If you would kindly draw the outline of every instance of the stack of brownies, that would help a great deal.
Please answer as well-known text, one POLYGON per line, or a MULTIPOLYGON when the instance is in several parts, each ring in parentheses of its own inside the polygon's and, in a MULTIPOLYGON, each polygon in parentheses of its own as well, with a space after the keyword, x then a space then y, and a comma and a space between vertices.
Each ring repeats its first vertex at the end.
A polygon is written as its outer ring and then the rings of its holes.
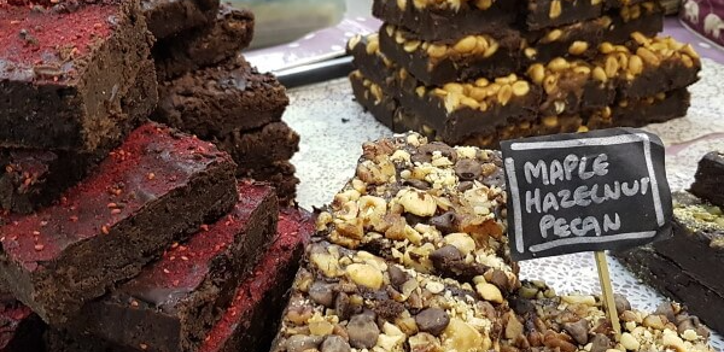
POLYGON ((280 119, 289 101, 284 87, 271 74, 260 74, 238 53, 251 42, 254 31, 254 15, 248 11, 233 8, 216 0, 181 0, 177 1, 143 0, 142 4, 149 29, 157 40, 152 49, 158 76, 159 105, 151 118, 216 144, 220 149, 229 153, 238 165, 237 176, 267 181, 276 186, 281 202, 286 203, 293 202, 299 180, 294 176, 295 168, 289 161, 298 150, 300 136, 280 119))
MULTIPOLYGON (((313 229, 309 214, 290 206, 281 208, 273 186, 235 179, 239 168, 231 156, 213 143, 146 120, 158 102, 152 42, 142 10, 150 5, 127 0, 63 1, 0 1, 0 140, 0 270, 0 352, 78 351, 203 351, 262 350, 271 340, 272 321, 258 318, 282 309, 284 296, 294 274, 303 243, 313 229)), ((285 92, 272 78, 257 74, 242 61, 234 61, 244 69, 229 72, 223 84, 231 84, 239 96, 285 92)), ((250 137, 241 134, 239 139, 257 141, 275 127, 265 127, 250 137)), ((258 116, 248 111, 239 111, 238 119, 249 122, 258 116)), ((164 2, 173 7, 183 2, 164 2)), ((279 117, 271 111, 269 121, 279 117)))
POLYGON ((520 282, 516 263, 511 260, 506 232, 506 198, 500 152, 469 147, 453 147, 410 133, 365 144, 354 176, 317 217, 317 232, 308 246, 272 351, 277 352, 342 352, 361 351, 384 352, 489 352, 611 352, 642 351, 714 352, 707 344, 709 333, 696 317, 690 315, 678 304, 665 303, 653 314, 635 311, 626 298, 617 295, 616 304, 624 330, 620 337, 616 337, 598 296, 558 295, 542 282, 520 282))
POLYGON ((655 243, 649 246, 619 253, 615 256, 642 279, 672 299, 686 303, 692 312, 700 316, 706 324, 720 332, 724 332, 724 318, 721 313, 724 309, 724 274, 721 269, 724 258, 724 191, 724 154, 720 151, 709 152, 700 162, 695 181, 689 191, 682 191, 674 194, 674 234, 672 239, 655 243))
POLYGON ((636 127, 684 116, 689 106, 688 86, 697 81, 701 62, 693 48, 666 37, 655 37, 663 28, 663 12, 657 0, 470 0, 374 0, 373 14, 385 22, 378 33, 363 37, 353 37, 348 46, 358 70, 349 75, 357 100, 381 122, 397 132, 414 130, 446 143, 485 146, 494 146, 503 139, 622 126, 636 127))

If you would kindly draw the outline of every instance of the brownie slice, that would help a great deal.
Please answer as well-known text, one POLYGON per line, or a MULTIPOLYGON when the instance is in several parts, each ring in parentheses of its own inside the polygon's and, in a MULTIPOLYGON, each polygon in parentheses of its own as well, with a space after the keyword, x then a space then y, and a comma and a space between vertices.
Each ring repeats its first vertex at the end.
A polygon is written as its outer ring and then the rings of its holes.
MULTIPOLYGON (((303 251, 303 245, 314 231, 314 225, 310 214, 304 211, 291 208, 283 208, 279 215, 277 231, 272 244, 243 282, 232 290, 234 296, 228 308, 223 312, 220 320, 212 326, 196 351, 201 352, 220 352, 243 351, 261 352, 267 351, 286 301, 288 291, 298 267, 303 251)), ((49 329, 45 336, 48 349, 55 352, 126 352, 139 351, 135 348, 120 346, 93 336, 81 336, 58 329, 49 329)), ((146 349, 151 350, 149 345, 146 349)))
POLYGON ((235 131, 220 138, 215 138, 213 141, 220 149, 229 153, 234 161, 241 167, 246 169, 263 167, 277 161, 286 161, 292 158, 295 153, 299 150, 299 143, 300 139, 299 135, 284 122, 273 122, 257 130, 247 131, 235 131))
POLYGON ((652 1, 647 1, 625 6, 610 11, 601 18, 609 22, 608 26, 604 34, 605 40, 617 44, 623 43, 631 39, 631 33, 638 32, 648 37, 652 37, 663 31, 664 21, 664 11, 658 2, 652 1))
MULTIPOLYGON (((15 149, 0 149, 0 166, 4 168, 4 173, 0 174, 0 208, 19 213, 27 214, 58 199, 59 195, 69 187, 75 184, 88 174, 108 153, 115 145, 110 145, 99 149, 93 152, 83 152, 15 149)), ((128 120, 137 121, 145 119, 155 108, 157 100, 157 89, 153 63, 147 62, 139 74, 134 86, 122 100, 122 111, 129 116, 128 120)))
POLYGON ((219 8, 220 0, 141 0, 141 6, 145 17, 148 24, 148 28, 155 38, 162 39, 178 34, 183 31, 195 28, 206 26, 213 22, 219 8))
POLYGON ((611 20, 610 18, 597 18, 590 20, 576 23, 569 25, 535 31, 525 31, 521 34, 525 37, 526 42, 524 51, 526 67, 536 62, 548 62, 558 57, 569 58, 578 58, 589 59, 597 53, 598 46, 604 39, 604 33, 609 27, 611 20))
POLYGON ((42 320, 27 307, 10 296, 1 292, 0 303, 0 351, 7 352, 38 352, 45 351, 42 337, 46 327, 42 320))
POLYGON ((654 96, 638 99, 624 99, 614 104, 609 108, 605 108, 599 112, 590 114, 586 116, 586 125, 591 129, 598 129, 616 127, 642 127, 649 124, 656 123, 661 123, 686 116, 687 111, 690 105, 690 93, 685 89, 679 89, 677 90, 663 93, 659 93, 654 96))
POLYGON ((240 56, 221 65, 192 72, 173 80, 162 83, 159 87, 159 107, 152 118, 198 136, 203 139, 226 135, 235 131, 243 131, 261 127, 271 122, 279 121, 289 101, 284 87, 270 74, 261 74, 240 56))
POLYGON ((221 313, 231 301, 235 290, 245 273, 252 269, 256 261, 265 251, 275 233, 278 214, 278 201, 271 187, 261 185, 243 184, 239 188, 239 201, 233 210, 213 224, 204 227, 187 242, 174 245, 164 253, 160 260, 143 269, 140 275, 116 288, 102 299, 86 303, 78 317, 68 324, 71 330, 81 333, 89 333, 120 345, 166 352, 194 351, 204 339, 208 327, 216 323, 221 313))
POLYGON ((295 175, 296 169, 292 163, 288 161, 277 161, 258 167, 248 168, 244 166, 240 166, 237 170, 237 176, 241 178, 253 179, 254 180, 268 182, 276 188, 278 198, 281 204, 290 204, 296 199, 296 188, 300 181, 295 175))
POLYGON ((204 67, 212 66, 237 55, 239 51, 248 46, 252 40, 254 28, 254 14, 247 10, 236 9, 227 4, 222 4, 213 24, 204 29, 188 31, 169 39, 160 41, 155 44, 152 51, 158 73, 159 81, 164 81, 195 70, 204 67))
POLYGON ((561 26, 600 17, 603 11, 603 1, 575 0, 525 0, 526 6, 525 23, 528 30, 539 30, 544 28, 561 26))
POLYGON ((139 275, 142 267, 154 259, 172 242, 184 240, 207 219, 224 214, 236 203, 235 165, 228 155, 217 150, 215 146, 156 124, 146 124, 134 131, 124 143, 110 154, 88 178, 64 193, 61 202, 29 216, 10 216, 6 225, 0 227, 0 277, 7 282, 13 294, 50 324, 61 324, 78 312, 84 302, 100 296, 116 282, 139 275))
POLYGON ((722 187, 724 184, 724 154, 718 151, 714 151, 705 155, 699 163, 694 182, 691 186, 690 192, 719 206, 724 207, 724 191, 722 187))
POLYGON ((12 147, 89 151, 121 140, 124 132, 137 122, 122 112, 122 99, 132 87, 140 70, 149 60, 150 53, 146 25, 135 1, 104 0, 96 2, 80 2, 73 6, 70 2, 62 2, 49 8, 0 4, 0 95, 9 98, 0 100, 0 147, 12 147))

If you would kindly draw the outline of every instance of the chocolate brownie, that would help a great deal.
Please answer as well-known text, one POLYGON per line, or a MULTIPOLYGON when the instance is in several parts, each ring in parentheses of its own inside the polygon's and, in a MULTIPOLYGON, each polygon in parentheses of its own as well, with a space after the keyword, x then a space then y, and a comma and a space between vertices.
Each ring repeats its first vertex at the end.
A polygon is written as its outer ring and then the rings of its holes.
POLYGON ((502 321, 499 317, 509 310, 496 286, 481 280, 475 287, 429 274, 415 268, 398 264, 361 250, 354 250, 322 241, 313 241, 306 249, 302 267, 295 278, 290 300, 283 317, 279 332, 271 348, 273 352, 291 352, 303 350, 338 351, 362 350, 437 351, 489 351, 498 343, 502 321))
POLYGON ((518 70, 520 62, 520 56, 519 52, 522 44, 522 39, 517 31, 501 29, 494 34, 482 34, 457 37, 450 41, 423 41, 416 35, 402 28, 387 24, 381 28, 378 39, 376 34, 367 38, 372 46, 378 40, 380 50, 384 55, 401 67, 405 67, 414 77, 427 85, 440 85, 450 82, 461 81, 483 77, 496 77, 510 74, 518 70))
POLYGON ((107 288, 117 282, 138 275, 144 265, 156 258, 172 241, 183 241, 207 219, 220 216, 231 209, 236 202, 235 165, 228 155, 217 150, 215 146, 159 125, 148 123, 136 129, 121 146, 113 151, 88 178, 64 193, 61 202, 28 216, 10 216, 6 225, 0 227, 0 277, 5 280, 15 296, 51 324, 63 323, 79 311, 85 301, 102 296, 107 288))
MULTIPOLYGON (((303 244, 307 242, 314 229, 310 214, 304 211, 291 208, 283 208, 279 215, 277 233, 267 252, 260 257, 259 262, 243 282, 234 289, 235 296, 227 309, 223 312, 220 320, 212 326, 196 352, 267 351, 287 299, 287 293, 297 270, 303 251, 303 244)), ((45 336, 49 350, 55 352, 131 352, 139 349, 121 346, 92 336, 81 336, 58 329, 49 329, 45 336)), ((146 349, 151 350, 148 345, 146 349)))
MULTIPOLYGON (((16 149, 0 149, 0 165, 4 169, 4 173, 0 174, 0 208, 19 213, 29 213, 41 206, 47 205, 56 200, 61 193, 87 175, 89 171, 101 161, 115 145, 111 145, 92 152, 52 151, 16 149)), ((122 112, 130 115, 129 120, 137 121, 145 119, 155 108, 157 100, 156 80, 152 63, 147 62, 138 77, 134 86, 122 100, 122 112)))
POLYGON ((278 198, 281 204, 290 204, 296 199, 296 188, 300 181, 295 175, 296 169, 290 161, 276 161, 265 165, 251 168, 247 168, 241 165, 237 170, 237 176, 241 178, 252 179, 254 180, 268 182, 276 188, 278 198))
POLYGON ((528 30, 539 30, 544 28, 560 26, 588 20, 601 16, 603 9, 603 1, 593 0, 525 0, 527 7, 525 11, 525 23, 528 30))
POLYGON ((603 19, 609 22, 604 35, 606 40, 612 43, 619 44, 623 43, 631 39, 631 33, 638 32, 649 37, 657 36, 656 34, 663 31, 664 12, 658 2, 647 1, 645 2, 625 6, 621 8, 609 11, 603 19))
POLYGON ((141 6, 150 31, 156 39, 164 39, 190 29, 206 26, 213 22, 219 8, 220 0, 141 0, 141 6))
POLYGON ((408 29, 418 35, 420 39, 428 41, 447 40, 471 34, 494 33, 510 25, 516 21, 518 9, 523 0, 462 1, 450 0, 435 1, 427 0, 374 0, 372 12, 374 16, 390 24, 408 29))
POLYGON ((275 233, 278 214, 278 201, 271 186, 243 184, 239 188, 239 201, 231 212, 213 224, 206 225, 187 242, 173 245, 165 252, 160 260, 143 269, 140 275, 121 285, 101 299, 86 303, 78 317, 68 324, 69 328, 78 333, 89 333, 120 345, 166 352, 195 351, 206 335, 208 327, 216 323, 232 299, 235 291, 245 273, 252 269, 256 261, 265 251, 275 233))
POLYGON ((384 92, 382 88, 377 84, 366 78, 358 69, 349 74, 349 78, 356 101, 366 110, 370 112, 379 122, 394 132, 399 133, 405 132, 407 130, 400 130, 394 122, 395 115, 400 108, 399 104, 392 94, 384 92))
POLYGON ((714 151, 705 155, 699 163, 694 182, 691 186, 690 192, 719 206, 724 207, 724 191, 721 186, 724 185, 724 154, 719 151, 714 151))
POLYGON ((279 121, 289 101, 284 87, 270 74, 261 74, 240 56, 217 67, 207 68, 190 73, 173 80, 162 83, 159 87, 159 106, 152 118, 203 138, 209 138, 226 135, 236 130, 244 131, 261 127, 271 122, 279 121))
POLYGON ((213 141, 220 149, 229 153, 234 161, 243 168, 252 168, 263 167, 273 162, 290 160, 299 149, 299 143, 300 139, 299 135, 284 122, 273 122, 257 130, 245 131, 235 131, 220 138, 213 139, 213 141))
POLYGON ((0 298, 0 351, 5 352, 38 352, 45 351, 42 337, 46 328, 42 320, 27 307, 10 296, 3 294, 0 298))
POLYGON ((95 2, 62 2, 47 8, 40 5, 30 6, 14 6, 6 2, 0 6, 0 95, 9 98, 0 100, 0 147, 11 148, 17 147, 43 149, 92 151, 99 147, 121 140, 125 131, 136 122, 121 110, 121 100, 132 87, 140 70, 149 60, 150 53, 146 25, 135 1, 103 0, 95 2))
POLYGON ((663 93, 659 93, 654 96, 640 99, 627 99, 621 100, 609 107, 604 109, 599 113, 590 114, 586 116, 586 124, 589 129, 597 129, 615 127, 642 127, 649 124, 666 122, 676 118, 680 118, 685 116, 690 105, 690 93, 685 89, 679 89, 674 91, 663 93))
POLYGON ((604 32, 608 27, 611 20, 604 18, 597 18, 590 20, 576 23, 569 25, 535 31, 524 31, 522 35, 524 36, 526 41, 524 51, 526 67, 536 62, 548 62, 558 57, 569 58, 578 58, 589 59, 597 53, 598 45, 604 40, 604 32))
POLYGON ((208 27, 200 30, 192 30, 166 40, 162 40, 156 43, 152 51, 158 74, 159 81, 164 81, 195 70, 217 64, 238 54, 240 50, 247 47, 252 40, 254 27, 254 14, 247 10, 237 9, 227 4, 222 4, 214 23, 208 27))

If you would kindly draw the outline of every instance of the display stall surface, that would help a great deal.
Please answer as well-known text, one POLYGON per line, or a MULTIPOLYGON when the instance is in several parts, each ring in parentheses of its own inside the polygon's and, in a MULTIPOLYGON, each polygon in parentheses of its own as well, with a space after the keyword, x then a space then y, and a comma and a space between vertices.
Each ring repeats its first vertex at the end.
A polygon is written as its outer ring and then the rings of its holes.
MULTIPOLYGON (((285 115, 285 121, 301 135, 300 152, 291 160, 296 165, 301 182, 298 198, 300 205, 309 209, 322 206, 336 193, 353 174, 362 143, 393 134, 354 102, 349 82, 346 78, 290 90, 291 104, 285 115)), ((724 147, 724 93, 724 66, 705 58, 700 82, 691 87, 692 95, 692 105, 687 117, 661 124, 649 125, 645 130, 658 134, 667 146, 667 171, 672 190, 682 190, 692 183, 698 160, 708 151, 724 147)), ((583 293, 600 292, 594 257, 590 252, 521 262, 522 278, 546 280, 558 292, 579 292, 583 293)), ((628 297, 637 309, 653 311, 665 298, 639 281, 616 261, 611 259, 614 290, 628 297)), ((721 335, 714 333, 711 341, 714 348, 720 351, 724 350, 724 340, 721 335)))

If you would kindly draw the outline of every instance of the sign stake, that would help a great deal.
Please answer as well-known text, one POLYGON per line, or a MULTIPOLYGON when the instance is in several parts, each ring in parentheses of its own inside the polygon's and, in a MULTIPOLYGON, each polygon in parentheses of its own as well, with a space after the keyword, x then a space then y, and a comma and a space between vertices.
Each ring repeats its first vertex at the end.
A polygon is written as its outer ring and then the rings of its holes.
POLYGON ((595 251, 595 260, 597 265, 601 289, 602 289, 603 299, 604 306, 612 324, 617 340, 620 338, 621 332, 621 328, 615 303, 613 290, 610 278, 606 255, 604 251, 595 251))

